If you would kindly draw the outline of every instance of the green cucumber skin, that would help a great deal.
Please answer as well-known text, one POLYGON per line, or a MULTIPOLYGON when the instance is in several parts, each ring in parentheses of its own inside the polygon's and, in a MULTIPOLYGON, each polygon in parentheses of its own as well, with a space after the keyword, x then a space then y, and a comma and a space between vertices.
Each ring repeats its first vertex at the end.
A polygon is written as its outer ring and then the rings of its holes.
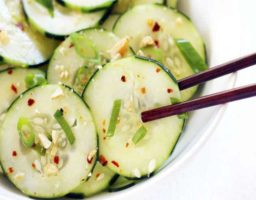
POLYGON ((108 8, 113 6, 117 1, 118 0, 112 0, 101 5, 92 7, 81 7, 70 4, 66 2, 64 1, 66 0, 56 0, 56 2, 65 7, 76 10, 87 13, 89 12, 93 12, 105 9, 109 9, 108 8))
MULTIPOLYGON (((189 17, 185 14, 179 10, 179 11, 175 8, 170 7, 166 7, 166 5, 156 4, 152 5, 150 6, 152 6, 165 8, 173 11, 174 12, 178 13, 179 14, 189 21, 189 23, 193 24, 190 18, 191 17, 189 17)), ((207 60, 207 49, 206 44, 202 37, 201 36, 200 41, 202 45, 202 49, 204 52, 203 60, 204 60, 206 64, 208 63, 207 60)), ((187 89, 191 91, 187 91, 190 93, 189 98, 190 99, 192 98, 197 94, 198 90, 198 86, 193 87, 195 88, 189 89, 187 89)), ((117 23, 118 25, 119 20, 123 19, 122 18, 122 16, 126 15, 129 12, 135 8, 132 8, 131 10, 121 15, 117 21, 116 22, 113 28, 113 32, 116 33, 117 23)), ((166 1, 165 3, 167 3, 167 0, 166 1)), ((186 89, 185 92, 187 92, 186 89)))
MULTIPOLYGON (((146 57, 145 57, 134 55, 133 57, 140 60, 152 62, 156 64, 162 69, 164 70, 169 77, 171 77, 172 81, 173 80, 177 85, 178 83, 176 79, 168 69, 163 65, 159 62, 150 58, 146 57)), ((84 95, 86 90, 91 82, 97 75, 100 70, 98 68, 93 75, 92 75, 84 89, 83 93, 82 94, 82 99, 84 95)), ((102 66, 104 67, 107 65, 102 66)), ((133 51, 132 51, 133 53, 135 52, 133 51)))
MULTIPOLYGON (((16 102, 23 96, 37 88, 42 87, 46 86, 45 85, 41 86, 40 85, 29 89, 20 94, 12 103, 7 110, 7 112, 11 110, 14 105, 15 107, 16 102)), ((89 111, 90 112, 91 112, 90 109, 86 103, 81 96, 77 93, 70 87, 62 84, 62 86, 63 86, 68 89, 80 99, 80 100, 86 107, 89 111)), ((8 174, 4 168, 1 162, 0 163, 0 168, 2 169, 2 173, 10 182, 10 183, 16 187, 16 186, 9 178, 8 174)), ((52 197, 45 197, 43 196, 39 197, 35 197, 38 199, 53 199, 60 198, 64 196, 67 196, 67 194, 60 194, 60 195, 52 197)), ((97 150, 96 159, 93 160, 94 164, 93 162, 92 172, 93 171, 96 165, 99 153, 97 150)), ((99 139, 97 134, 97 147, 99 144, 99 139)), ((36 198, 30 195, 25 195, 31 198, 36 198)), ((0 72, 0 73, 6 71, 10 69, 7 69, 0 72)), ((89 179, 89 177, 88 177, 84 180, 81 181, 85 181, 89 179)), ((22 192, 25 194, 25 193, 23 190, 22 192)), ((94 120, 93 116, 92 119, 94 120)))
MULTIPOLYGON (((25 10, 25 7, 23 1, 22 3, 22 7, 25 18, 29 25, 48 38, 57 40, 61 42, 67 38, 70 34, 68 35, 59 35, 50 33, 44 30, 37 26, 35 22, 28 16, 25 10)), ((100 25, 104 23, 104 22, 108 17, 111 13, 111 10, 115 3, 115 1, 110 8, 111 9, 107 9, 103 16, 102 16, 97 23, 90 27, 76 31, 77 32, 83 31, 89 29, 94 29, 92 28, 100 27, 100 25)), ((0 57, 0 61, 1 63, 1 59, 0 57)), ((43 64, 42 62, 40 65, 43 64)))

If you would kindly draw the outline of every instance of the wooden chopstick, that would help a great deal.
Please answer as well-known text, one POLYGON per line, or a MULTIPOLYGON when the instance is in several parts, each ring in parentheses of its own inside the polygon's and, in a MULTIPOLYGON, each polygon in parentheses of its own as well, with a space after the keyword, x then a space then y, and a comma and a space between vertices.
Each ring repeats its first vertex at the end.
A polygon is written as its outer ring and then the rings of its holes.
MULTIPOLYGON (((210 95, 193 100, 178 104, 163 107, 143 112, 141 116, 143 122, 147 122, 155 120, 174 115, 178 115, 184 113, 200 109, 226 103, 256 96, 256 84, 248 86, 230 90, 210 95)), ((183 90, 216 78, 229 74, 256 64, 256 53, 249 55, 229 62, 212 68, 203 72, 197 74, 184 79, 179 81, 178 83, 180 90, 183 90)))
POLYGON ((193 100, 178 104, 174 105, 167 106, 155 109, 148 111, 142 113, 142 120, 143 122, 147 122, 155 120, 174 115, 178 115, 184 113, 200 109, 226 103, 244 99, 256 96, 256 84, 255 84, 248 86, 230 90, 225 92, 222 92, 206 96, 193 100))
POLYGON ((183 79, 179 81, 178 82, 178 83, 180 90, 183 90, 199 84, 205 83, 207 81, 212 80, 219 77, 235 72, 239 70, 244 69, 253 65, 256 64, 256 53, 249 55, 229 62, 209 69, 203 72, 194 75, 183 79))

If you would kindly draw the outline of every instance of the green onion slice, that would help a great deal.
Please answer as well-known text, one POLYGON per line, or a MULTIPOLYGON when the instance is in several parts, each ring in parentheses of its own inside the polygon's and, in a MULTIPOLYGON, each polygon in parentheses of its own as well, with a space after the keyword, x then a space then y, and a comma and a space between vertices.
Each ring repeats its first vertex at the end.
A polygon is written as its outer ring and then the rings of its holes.
POLYGON ((189 117, 188 113, 184 113, 177 116, 179 117, 177 118, 187 120, 189 117))
POLYGON ((111 137, 113 136, 115 132, 116 126, 118 119, 122 103, 122 100, 118 99, 119 100, 115 100, 113 106, 112 110, 111 117, 107 133, 107 137, 111 137))
POLYGON ((54 17, 54 11, 53 0, 37 0, 35 1, 41 5, 46 8, 51 16, 52 17, 54 17))
POLYGON ((170 100, 172 105, 174 105, 182 102, 181 101, 181 100, 177 98, 171 97, 170 100))
POLYGON ((61 127, 66 135, 66 136, 68 140, 71 145, 74 144, 75 140, 75 138, 70 126, 69 125, 65 118, 64 118, 62 109, 55 111, 54 117, 61 127))
POLYGON ((97 49, 94 45, 93 42, 84 35, 77 33, 73 33, 70 37, 72 42, 75 47, 75 49, 77 53, 78 54, 87 61, 92 63, 99 64, 100 62, 100 57, 99 53, 97 49))
POLYGON ((192 68, 195 73, 197 73, 201 71, 207 70, 208 68, 207 64, 205 62, 195 49, 190 42, 184 39, 179 39, 175 40, 176 44, 181 52, 188 63, 192 68))
POLYGON ((136 144, 142 140, 145 136, 147 132, 147 129, 142 125, 136 132, 132 139, 133 143, 136 144))
POLYGON ((85 87, 89 80, 92 75, 94 74, 95 70, 94 68, 82 67, 77 71, 75 78, 74 86, 73 86, 75 91, 79 93, 78 94, 82 95, 83 92, 85 87))
POLYGON ((153 47, 149 46, 151 47, 145 47, 141 49, 146 56, 147 57, 148 57, 160 62, 163 62, 164 54, 163 50, 159 49, 160 48, 153 47))
POLYGON ((35 134, 30 122, 28 118, 21 117, 18 122, 17 127, 21 141, 24 146, 28 148, 30 148, 34 145, 35 141, 35 134))
POLYGON ((25 79, 26 87, 29 88, 35 87, 35 86, 47 84, 47 82, 45 78, 45 75, 42 73, 31 73, 27 74, 27 75, 25 79))

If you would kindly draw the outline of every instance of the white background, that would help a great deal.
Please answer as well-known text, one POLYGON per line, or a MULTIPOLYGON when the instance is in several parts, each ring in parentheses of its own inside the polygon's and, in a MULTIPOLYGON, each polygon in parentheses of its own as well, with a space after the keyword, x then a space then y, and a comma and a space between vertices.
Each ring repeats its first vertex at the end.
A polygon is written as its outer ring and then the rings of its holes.
MULTIPOLYGON (((150 186, 142 191, 133 193, 127 195, 127 199, 140 199, 145 200, 150 199, 172 200, 230 200, 256 200, 256 97, 250 99, 230 104, 228 106, 223 118, 216 128, 211 136, 199 150, 199 151, 182 164, 180 168, 162 180, 150 186)), ((240 5, 238 9, 241 15, 241 21, 243 33, 240 39, 243 41, 242 54, 256 52, 256 0, 238 0, 240 5)), ((237 86, 239 86, 256 83, 256 66, 238 73, 238 77, 237 86)))

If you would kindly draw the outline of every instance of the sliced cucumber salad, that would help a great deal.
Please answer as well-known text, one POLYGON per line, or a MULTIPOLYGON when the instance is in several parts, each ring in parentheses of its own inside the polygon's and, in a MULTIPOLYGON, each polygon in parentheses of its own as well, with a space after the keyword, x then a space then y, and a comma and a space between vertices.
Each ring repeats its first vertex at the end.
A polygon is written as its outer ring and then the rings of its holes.
POLYGON ((0 61, 21 67, 37 65, 41 64, 47 61, 51 56, 58 43, 57 42, 42 35, 37 32, 30 27, 26 21, 22 9, 21 0, 2 0, 0 3, 0 7, 1 11, 0 16, 0 61))
MULTIPOLYGON (((174 75, 178 80, 184 78, 200 71, 199 68, 196 72, 186 60, 174 41, 177 39, 184 39, 190 42, 204 62, 205 62, 205 50, 203 40, 194 26, 189 19, 177 11, 160 5, 142 5, 134 8, 122 15, 117 22, 114 28, 114 33, 120 37, 130 37, 130 45, 137 54, 153 58, 164 64, 174 75)), ((182 97, 183 101, 190 99, 198 89, 195 87, 182 92, 182 97)))
POLYGON ((69 35, 74 32, 87 28, 97 26, 106 13, 106 10, 99 11, 90 13, 84 13, 77 11, 71 10, 58 4, 53 1, 53 8, 52 15, 46 8, 40 4, 35 0, 22 0, 24 10, 28 18, 29 23, 36 29, 40 32, 50 37, 61 38, 65 36, 69 35))
POLYGON ((0 126, 0 168, 1 178, 7 178, 21 192, 28 197, 37 199, 76 198, 86 198, 106 192, 118 192, 133 186, 151 177, 164 167, 174 149, 185 126, 186 115, 173 116, 147 123, 142 122, 141 113, 147 110, 188 100, 196 93, 198 86, 181 92, 176 81, 207 69, 205 46, 202 38, 191 21, 176 9, 177 0, 87 0, 1 0, 0 5, 0 126))
POLYGON ((105 64, 113 59, 118 59, 126 56, 131 53, 129 49, 128 41, 126 38, 120 39, 110 32, 105 31, 102 29, 89 29, 78 33, 74 33, 63 42, 56 50, 50 62, 48 69, 48 78, 49 82, 54 84, 63 83, 74 88, 81 95, 85 86, 89 80, 92 75, 105 64))
POLYGON ((96 132, 91 114, 82 99, 72 91, 72 89, 59 85, 47 85, 37 87, 26 92, 19 98, 17 99, 9 109, 1 126, 0 139, 0 157, 1 163, 6 174, 13 184, 25 194, 33 197, 48 198, 54 198, 63 196, 70 192, 86 180, 88 175, 92 169, 96 158, 97 146, 97 139, 96 132), (86 161, 90 156, 90 162, 86 161))
POLYGON ((180 93, 176 81, 161 65, 143 58, 132 57, 107 64, 104 68, 96 73, 87 86, 84 95, 84 99, 88 104, 95 119, 99 138, 99 154, 106 159, 107 165, 110 169, 123 176, 131 178, 139 178, 148 176, 156 170, 160 168, 164 161, 168 158, 176 143, 182 131, 184 120, 177 116, 171 117, 145 124, 141 122, 140 113, 143 111, 170 104, 170 98, 180 99, 180 93))

